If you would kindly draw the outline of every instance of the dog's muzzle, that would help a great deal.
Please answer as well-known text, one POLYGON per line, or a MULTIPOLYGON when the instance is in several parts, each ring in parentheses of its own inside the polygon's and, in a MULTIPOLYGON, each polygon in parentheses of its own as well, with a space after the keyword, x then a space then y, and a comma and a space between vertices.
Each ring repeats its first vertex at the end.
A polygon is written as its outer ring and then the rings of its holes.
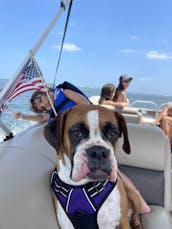
POLYGON ((111 172, 111 165, 109 155, 110 157, 110 150, 106 148, 103 146, 97 145, 95 145, 87 149, 86 150, 86 154, 88 162, 87 163, 88 167, 90 171, 87 175, 90 178, 94 180, 103 180, 108 178, 111 172))

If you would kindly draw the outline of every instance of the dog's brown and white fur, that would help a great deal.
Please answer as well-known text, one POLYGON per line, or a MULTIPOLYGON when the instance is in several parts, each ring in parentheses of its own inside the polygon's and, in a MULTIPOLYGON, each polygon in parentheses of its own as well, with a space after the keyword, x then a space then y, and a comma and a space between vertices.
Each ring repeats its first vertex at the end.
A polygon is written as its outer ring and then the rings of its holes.
MULTIPOLYGON (((61 180, 68 184, 75 185, 80 185, 85 184, 91 181, 98 181, 107 179, 113 182, 117 181, 117 185, 110 194, 98 212, 97 221, 100 229, 110 229, 115 228, 118 224, 120 229, 129 229, 130 225, 127 216, 127 212, 129 205, 133 207, 133 212, 130 223, 134 229, 141 229, 142 227, 138 218, 140 207, 139 197, 128 189, 128 195, 118 174, 117 162, 115 156, 115 150, 118 138, 122 133, 124 137, 123 149, 126 153, 130 154, 130 148, 126 124, 124 118, 119 113, 111 111, 99 106, 91 105, 78 105, 64 112, 45 127, 44 132, 45 137, 50 144, 56 149, 58 157, 57 164, 57 168, 58 174, 61 180), (104 152, 100 152, 101 156, 97 156, 98 152, 94 153, 94 146, 98 146, 104 152)), ((55 196, 54 197, 55 207, 59 226, 64 229, 73 228, 73 226, 55 196)))

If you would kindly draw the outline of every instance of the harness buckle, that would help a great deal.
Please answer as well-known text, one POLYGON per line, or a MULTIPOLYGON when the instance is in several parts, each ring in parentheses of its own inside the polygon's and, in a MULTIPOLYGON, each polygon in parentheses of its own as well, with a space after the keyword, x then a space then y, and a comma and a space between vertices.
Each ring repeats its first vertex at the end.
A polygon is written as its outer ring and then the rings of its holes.
POLYGON ((95 190, 99 195, 100 191, 96 186, 95 184, 94 187, 95 190))

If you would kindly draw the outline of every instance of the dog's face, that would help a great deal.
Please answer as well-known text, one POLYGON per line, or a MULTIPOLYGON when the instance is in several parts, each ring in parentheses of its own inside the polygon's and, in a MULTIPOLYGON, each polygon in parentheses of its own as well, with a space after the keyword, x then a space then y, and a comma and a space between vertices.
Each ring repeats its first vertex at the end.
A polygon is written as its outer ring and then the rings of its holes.
POLYGON ((92 181, 97 180, 95 181, 108 179, 112 181, 116 181, 117 171, 117 164, 114 153, 117 141, 123 132, 124 138, 124 142, 123 149, 128 153, 130 153, 130 146, 128 140, 127 127, 124 118, 119 113, 113 112, 102 107, 93 105, 78 105, 60 114, 55 120, 54 120, 45 127, 44 132, 45 137, 50 144, 56 149, 58 155, 58 159, 64 161, 65 154, 68 157, 71 164, 70 178, 76 182, 86 178, 92 181))

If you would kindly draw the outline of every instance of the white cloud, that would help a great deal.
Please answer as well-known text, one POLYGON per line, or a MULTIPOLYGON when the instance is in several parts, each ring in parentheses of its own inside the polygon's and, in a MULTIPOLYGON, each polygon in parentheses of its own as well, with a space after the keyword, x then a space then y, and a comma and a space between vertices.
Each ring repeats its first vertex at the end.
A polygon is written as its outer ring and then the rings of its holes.
POLYGON ((56 32, 57 36, 62 36, 63 34, 63 32, 57 32, 57 34, 56 32))
POLYGON ((149 77, 145 78, 147 77, 142 77, 137 79, 140 81, 150 81, 153 80, 149 77))
POLYGON ((131 53, 143 53, 147 50, 143 49, 131 49, 127 48, 129 49, 121 49, 121 52, 130 54, 131 53))
POLYGON ((134 35, 133 35, 129 37, 131 38, 129 39, 133 40, 137 40, 137 37, 134 35))
POLYGON ((121 51, 125 53, 133 53, 135 51, 132 49, 122 49, 121 51))
MULTIPOLYGON (((63 48, 63 50, 69 52, 74 52, 82 50, 81 49, 81 48, 74 44, 70 43, 64 43, 63 48)), ((59 45, 53 45, 52 48, 59 49, 60 49, 61 46, 59 45)))
POLYGON ((165 52, 161 52, 154 50, 150 50, 152 51, 148 51, 146 54, 146 57, 149 59, 156 59, 163 60, 172 59, 172 53, 165 52))

